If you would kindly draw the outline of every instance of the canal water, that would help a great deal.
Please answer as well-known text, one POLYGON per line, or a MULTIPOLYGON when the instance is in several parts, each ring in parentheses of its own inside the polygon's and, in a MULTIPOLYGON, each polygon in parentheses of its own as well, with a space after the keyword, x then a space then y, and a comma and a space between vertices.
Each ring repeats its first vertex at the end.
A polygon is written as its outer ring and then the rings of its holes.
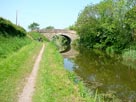
POLYGON ((136 69, 135 69, 131 67, 124 63, 121 57, 117 55, 111 56, 105 54, 100 51, 96 50, 96 51, 91 50, 91 51, 86 49, 82 49, 76 53, 74 51, 74 55, 73 56, 72 52, 68 55, 63 54, 64 56, 64 67, 70 71, 74 71, 83 81, 88 89, 95 90, 97 89, 99 93, 103 94, 102 93, 114 96, 114 95, 120 99, 121 99, 121 102, 136 102, 136 69), (72 54, 72 58, 71 56, 72 54))

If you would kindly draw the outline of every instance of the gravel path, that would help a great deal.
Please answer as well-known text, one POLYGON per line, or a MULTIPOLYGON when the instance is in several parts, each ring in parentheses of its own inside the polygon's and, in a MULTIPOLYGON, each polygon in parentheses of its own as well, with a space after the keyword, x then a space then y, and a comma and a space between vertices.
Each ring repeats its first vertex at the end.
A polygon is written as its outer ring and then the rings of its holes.
POLYGON ((39 68, 39 64, 42 57, 42 55, 44 51, 45 46, 43 43, 42 49, 41 49, 39 54, 37 58, 33 67, 33 69, 29 77, 28 78, 27 82, 26 82, 23 90, 19 97, 19 98, 18 102, 32 102, 32 99, 33 93, 35 89, 35 85, 37 73, 39 68))

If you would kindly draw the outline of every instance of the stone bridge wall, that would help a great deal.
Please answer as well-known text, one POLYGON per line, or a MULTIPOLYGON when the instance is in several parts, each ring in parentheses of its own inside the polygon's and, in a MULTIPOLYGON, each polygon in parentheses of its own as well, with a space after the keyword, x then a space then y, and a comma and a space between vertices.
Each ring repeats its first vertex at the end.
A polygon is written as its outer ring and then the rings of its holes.
POLYGON ((47 37, 50 41, 52 37, 56 35, 63 35, 68 36, 71 40, 72 41, 79 38, 79 37, 76 33, 75 31, 62 29, 55 29, 51 30, 39 30, 39 32, 45 36, 46 36, 46 39, 47 37))

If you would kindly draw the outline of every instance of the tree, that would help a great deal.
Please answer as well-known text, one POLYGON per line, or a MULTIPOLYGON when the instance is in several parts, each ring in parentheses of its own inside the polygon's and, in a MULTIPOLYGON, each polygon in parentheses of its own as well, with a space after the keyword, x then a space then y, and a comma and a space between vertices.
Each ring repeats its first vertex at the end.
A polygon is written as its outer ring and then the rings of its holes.
POLYGON ((71 25, 67 28, 70 30, 76 30, 76 26, 75 25, 71 25))
POLYGON ((49 30, 56 29, 52 26, 48 26, 44 29, 49 30))
POLYGON ((80 43, 86 47, 92 48, 96 48, 100 49, 105 50, 108 48, 113 48, 116 52, 120 51, 126 47, 132 40, 132 34, 130 30, 133 30, 133 33, 135 33, 136 25, 136 21, 135 23, 136 15, 135 13, 136 9, 132 6, 135 4, 134 0, 130 0, 132 1, 128 3, 128 1, 124 0, 103 0, 98 4, 92 5, 92 4, 85 7, 83 11, 80 13, 75 26, 76 26, 76 30, 80 37, 80 43), (130 28, 132 29, 129 29, 130 28))
POLYGON ((134 7, 127 12, 125 16, 125 24, 126 30, 127 28, 130 32, 133 40, 135 40, 136 38, 136 6, 134 7))
POLYGON ((28 27, 31 31, 36 30, 40 29, 39 28, 39 24, 34 22, 33 23, 28 26, 28 27))

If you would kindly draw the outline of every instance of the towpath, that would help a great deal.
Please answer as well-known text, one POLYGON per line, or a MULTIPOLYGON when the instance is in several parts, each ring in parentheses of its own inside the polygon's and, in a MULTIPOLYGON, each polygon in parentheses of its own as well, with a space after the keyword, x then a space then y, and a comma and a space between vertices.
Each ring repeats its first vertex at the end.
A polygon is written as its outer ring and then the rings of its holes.
POLYGON ((19 97, 19 98, 18 102, 32 102, 32 98, 35 88, 35 86, 37 74, 39 67, 40 62, 42 57, 43 52, 44 52, 45 45, 44 43, 39 53, 39 55, 38 55, 33 67, 33 69, 26 82, 22 92, 19 97))

